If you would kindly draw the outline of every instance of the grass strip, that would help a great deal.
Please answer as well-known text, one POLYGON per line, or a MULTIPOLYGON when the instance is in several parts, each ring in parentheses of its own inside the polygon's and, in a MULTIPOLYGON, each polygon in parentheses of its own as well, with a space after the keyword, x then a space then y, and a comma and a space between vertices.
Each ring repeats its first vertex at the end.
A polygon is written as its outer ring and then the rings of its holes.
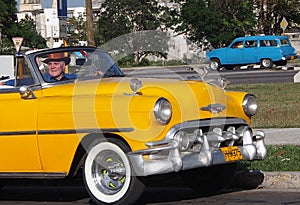
MULTIPOLYGON (((252 119, 252 128, 291 128, 300 127, 300 113, 299 109, 300 95, 300 83, 277 83, 275 84, 254 84, 230 85, 226 88, 229 90, 244 91, 252 93, 258 98, 259 106, 258 112, 252 119)), ((259 161, 244 161, 238 164, 238 170, 245 170, 280 171, 300 171, 300 146, 292 145, 286 145, 276 146, 271 145, 267 146, 268 152, 266 159, 259 161)))
POLYGON ((290 145, 278 145, 274 146, 272 145, 268 145, 267 147, 268 153, 266 159, 258 161, 242 161, 242 162, 238 164, 238 170, 253 170, 274 171, 300 171, 300 146, 290 145))
POLYGON ((300 113, 299 109, 300 97, 300 83, 275 83, 271 84, 252 84, 228 85, 227 90, 245 91, 253 94, 257 97, 259 104, 259 108, 258 112, 252 119, 252 128, 291 128, 300 127, 300 113))

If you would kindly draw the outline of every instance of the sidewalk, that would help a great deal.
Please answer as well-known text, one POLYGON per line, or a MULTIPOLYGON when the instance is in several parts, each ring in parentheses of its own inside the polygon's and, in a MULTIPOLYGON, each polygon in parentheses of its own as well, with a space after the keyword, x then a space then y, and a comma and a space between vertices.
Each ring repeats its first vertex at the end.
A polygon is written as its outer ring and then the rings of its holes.
POLYGON ((287 128, 283 129, 277 128, 273 128, 275 129, 257 129, 259 130, 263 130, 265 133, 265 143, 268 145, 280 145, 287 144, 296 145, 300 145, 300 128, 287 128))
MULTIPOLYGON (((266 172, 255 170, 256 171, 245 173, 237 173, 234 182, 234 186, 239 187, 245 187, 269 189, 300 189, 300 172, 287 171, 281 172, 266 172)), ((286 144, 293 145, 300 145, 300 128, 289 128, 285 129, 259 129, 264 131, 266 136, 265 137, 265 141, 267 145, 282 145, 286 144)))

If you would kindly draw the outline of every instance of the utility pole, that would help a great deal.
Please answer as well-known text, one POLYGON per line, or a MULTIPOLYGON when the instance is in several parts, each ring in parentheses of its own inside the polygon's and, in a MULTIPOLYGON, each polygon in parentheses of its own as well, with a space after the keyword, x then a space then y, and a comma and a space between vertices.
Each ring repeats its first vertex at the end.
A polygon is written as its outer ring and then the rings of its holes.
POLYGON ((93 17, 92 4, 92 0, 86 0, 86 13, 87 29, 87 37, 88 45, 91 46, 95 46, 95 40, 93 26, 93 17))

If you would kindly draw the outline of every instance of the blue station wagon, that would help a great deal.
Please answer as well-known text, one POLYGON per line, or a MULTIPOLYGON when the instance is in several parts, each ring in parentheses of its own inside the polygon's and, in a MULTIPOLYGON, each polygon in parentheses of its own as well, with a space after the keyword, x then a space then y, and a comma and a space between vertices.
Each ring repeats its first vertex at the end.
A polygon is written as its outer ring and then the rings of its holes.
POLYGON ((246 65, 253 64, 259 64, 263 68, 271 68, 274 64, 279 66, 287 65, 288 60, 292 60, 297 57, 296 50, 291 44, 287 36, 247 36, 245 37, 240 37, 233 40, 229 46, 222 48, 212 50, 206 53, 206 57, 209 62, 209 68, 212 70, 220 70, 220 68, 224 67, 227 69, 232 69, 236 66, 246 65))

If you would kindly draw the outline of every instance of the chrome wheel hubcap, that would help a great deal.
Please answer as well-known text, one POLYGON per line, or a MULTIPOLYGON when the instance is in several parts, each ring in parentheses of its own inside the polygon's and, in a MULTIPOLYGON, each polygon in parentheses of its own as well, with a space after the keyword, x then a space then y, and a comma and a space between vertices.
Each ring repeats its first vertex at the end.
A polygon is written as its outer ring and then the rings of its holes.
POLYGON ((115 194, 121 190, 123 186, 126 179, 126 170, 124 166, 124 164, 122 160, 115 152, 109 151, 103 151, 99 153, 98 154, 93 163, 92 170, 92 177, 96 185, 98 190, 106 194, 111 195, 115 194))

